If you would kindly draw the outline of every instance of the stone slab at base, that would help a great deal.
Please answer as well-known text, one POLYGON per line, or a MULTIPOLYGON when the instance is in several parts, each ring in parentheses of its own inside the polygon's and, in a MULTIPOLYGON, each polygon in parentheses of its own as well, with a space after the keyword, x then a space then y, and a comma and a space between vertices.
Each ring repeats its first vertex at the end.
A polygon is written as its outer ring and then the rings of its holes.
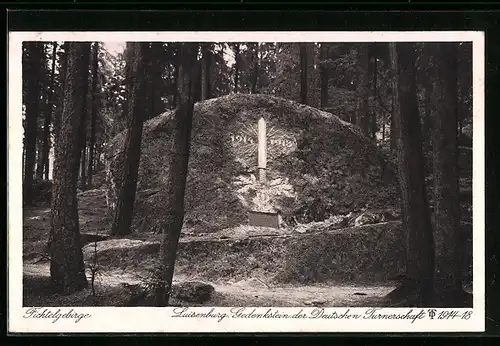
POLYGON ((250 211, 249 214, 249 225, 251 226, 264 227, 279 228, 279 215, 275 213, 261 212, 254 211, 250 211))

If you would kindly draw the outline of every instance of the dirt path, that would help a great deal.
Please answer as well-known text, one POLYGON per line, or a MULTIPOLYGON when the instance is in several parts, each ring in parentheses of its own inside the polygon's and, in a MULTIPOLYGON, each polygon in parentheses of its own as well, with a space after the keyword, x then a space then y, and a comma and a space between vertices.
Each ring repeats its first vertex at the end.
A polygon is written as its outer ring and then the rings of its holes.
MULTIPOLYGON (((212 299, 202 305, 209 306, 329 306, 373 306, 395 287, 389 286, 368 286, 340 284, 336 285, 321 285, 297 286, 289 285, 276 287, 268 285, 257 279, 251 279, 235 282, 205 282, 211 285, 216 289, 212 299)), ((50 272, 48 263, 41 263, 35 264, 24 262, 24 306, 91 306, 95 305, 118 306, 128 298, 125 285, 138 285, 141 281, 139 275, 118 271, 111 271, 103 272, 97 280, 96 291, 101 298, 99 302, 92 298, 90 288, 69 296, 55 296, 50 292, 49 285, 50 272)), ((192 279, 188 277, 178 276, 174 278, 174 284, 192 279)), ((181 301, 179 305, 190 305, 181 301)))

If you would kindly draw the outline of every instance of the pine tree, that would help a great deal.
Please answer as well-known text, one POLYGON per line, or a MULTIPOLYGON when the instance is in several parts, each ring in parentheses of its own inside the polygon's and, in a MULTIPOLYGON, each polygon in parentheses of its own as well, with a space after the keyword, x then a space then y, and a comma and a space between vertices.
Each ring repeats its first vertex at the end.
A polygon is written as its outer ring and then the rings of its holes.
POLYGON ((85 288, 87 284, 80 239, 77 199, 77 193, 78 175, 81 151, 80 138, 80 129, 84 115, 86 95, 86 86, 88 82, 88 65, 85 58, 89 54, 90 43, 73 42, 68 44, 67 69, 64 88, 64 96, 59 137, 56 143, 57 147, 55 161, 52 195, 51 230, 50 249, 51 261, 50 265, 51 281, 56 291, 70 293, 85 288))
POLYGON ((433 117, 433 129, 432 133, 433 145, 434 210, 434 235, 436 246, 436 265, 434 287, 434 300, 435 306, 450 307, 459 307, 472 302, 462 287, 462 277, 464 246, 464 240, 461 235, 460 220, 459 176, 458 165, 458 94, 457 87, 458 65, 458 48, 456 43, 438 43, 431 46, 435 57, 434 78, 432 78, 433 117))
POLYGON ((167 306, 170 295, 175 262, 177 253, 177 248, 184 218, 184 198, 188 168, 190 148, 192 122, 195 96, 200 87, 200 67, 196 60, 198 49, 198 45, 194 43, 187 43, 180 46, 179 73, 179 99, 180 103, 174 114, 171 150, 169 157, 169 178, 166 184, 167 193, 170 198, 165 205, 165 212, 168 218, 163 228, 163 233, 160 251, 160 269, 161 277, 156 292, 156 306, 167 306))
POLYGON ((37 150, 36 151, 37 141, 37 121, 40 108, 41 87, 43 60, 43 44, 38 42, 25 42, 26 61, 27 65, 24 70, 23 81, 26 85, 26 93, 24 102, 26 106, 25 146, 25 153, 26 153, 23 184, 23 203, 30 204, 33 200, 33 186, 35 165, 37 150))
POLYGON ((129 57, 127 60, 127 67, 129 83, 129 92, 127 122, 127 133, 125 143, 125 154, 123 160, 123 167, 122 174, 119 180, 121 184, 111 230, 111 234, 116 235, 123 235, 130 234, 137 183, 138 172, 140 160, 143 123, 144 119, 149 114, 144 114, 144 109, 152 110, 146 106, 147 98, 146 75, 146 69, 145 62, 149 53, 149 44, 142 42, 128 42, 127 47, 129 57))
POLYGON ((427 199, 424 175, 422 146, 420 122, 416 93, 416 73, 415 62, 416 58, 414 45, 410 43, 390 43, 391 63, 395 72, 396 79, 392 89, 395 96, 395 117, 399 131, 398 150, 398 172, 400 185, 402 218, 406 236, 406 271, 407 277, 403 285, 389 294, 389 299, 402 300, 404 305, 428 306, 432 301, 432 291, 434 264, 434 246, 429 208, 427 199))

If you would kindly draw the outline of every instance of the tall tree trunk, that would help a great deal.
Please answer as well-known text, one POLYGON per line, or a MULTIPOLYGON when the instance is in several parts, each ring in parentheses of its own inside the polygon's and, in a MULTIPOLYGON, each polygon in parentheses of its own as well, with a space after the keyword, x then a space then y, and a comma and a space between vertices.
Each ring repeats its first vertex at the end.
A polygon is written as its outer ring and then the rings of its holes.
MULTIPOLYGON (((67 57, 69 49, 69 42, 63 42, 63 53, 61 57, 60 66, 61 64, 60 71, 60 86, 58 98, 58 104, 54 116, 54 136, 56 142, 60 131, 60 125, 61 117, 63 110, 64 89, 67 70, 67 57)), ((55 143, 53 147, 56 147, 55 143)))
MULTIPOLYGON (((178 65, 177 63, 176 66, 174 68, 174 92, 172 102, 172 107, 175 108, 177 107, 178 101, 178 91, 179 77, 179 73, 177 65, 178 65)), ((178 59, 177 57, 176 59, 178 59)))
POLYGON ((90 43, 71 42, 69 46, 67 65, 67 71, 64 93, 63 109, 59 139, 56 143, 57 147, 57 154, 55 161, 52 196, 51 231, 50 249, 51 259, 50 265, 51 281, 56 291, 70 293, 85 288, 87 283, 80 241, 79 221, 78 217, 77 194, 78 173, 81 153, 80 135, 80 129, 84 115, 86 95, 86 86, 88 82, 88 54, 90 47, 90 43))
POLYGON ((121 184, 113 221, 111 229, 111 234, 116 235, 126 235, 131 233, 131 228, 136 191, 139 165, 140 161, 143 124, 144 118, 150 118, 149 114, 144 114, 144 109, 151 111, 151 109, 144 106, 147 100, 146 75, 147 70, 144 62, 145 58, 149 56, 149 44, 142 42, 128 42, 127 47, 131 53, 131 59, 128 61, 131 81, 128 113, 127 118, 127 133, 125 141, 125 154, 123 160, 124 164, 119 181, 121 184))
POLYGON ((234 60, 235 58, 234 68, 235 72, 234 73, 234 92, 237 93, 238 93, 239 74, 240 56, 240 44, 234 44, 233 48, 234 52, 234 60))
POLYGON ((359 45, 358 52, 358 58, 356 66, 357 74, 357 80, 358 80, 356 89, 357 99, 357 105, 356 110, 357 112, 356 119, 364 134, 368 136, 369 130, 369 109, 368 105, 369 91, 369 46, 363 43, 359 45))
MULTIPOLYGON (((149 57, 147 62, 148 70, 147 75, 150 76, 147 84, 150 91, 149 94, 150 99, 148 104, 150 104, 151 110, 147 112, 152 117, 157 116, 165 110, 162 98, 162 90, 164 90, 165 82, 163 78, 164 68, 164 47, 162 42, 152 42, 149 57)), ((149 119, 144 119, 145 121, 149 119)))
POLYGON ((168 217, 164 226, 160 251, 160 271, 162 275, 156 294, 156 306, 163 306, 168 305, 170 295, 178 243, 184 218, 184 200, 189 158, 194 101, 193 97, 200 85, 200 76, 199 67, 196 61, 197 44, 187 42, 181 49, 181 59, 179 68, 181 81, 179 87, 180 106, 176 109, 173 121, 173 130, 169 161, 169 177, 166 188, 169 198, 165 207, 165 213, 168 217))
POLYGON ((86 158, 87 149, 86 144, 87 140, 86 131, 87 125, 85 122, 81 127, 85 129, 85 134, 83 139, 81 143, 82 143, 82 149, 80 168, 80 186, 83 191, 85 191, 87 187, 87 183, 86 172, 87 167, 86 162, 87 162, 86 158))
POLYGON ((211 99, 211 82, 212 60, 212 49, 211 44, 205 43, 201 45, 202 51, 202 59, 201 64, 202 62, 201 77, 202 80, 201 85, 201 100, 211 99))
POLYGON ((428 48, 428 44, 424 44, 422 52, 422 65, 421 69, 423 70, 423 76, 424 100, 423 128, 423 137, 424 151, 430 152, 432 149, 432 141, 431 137, 432 127, 431 102, 431 94, 432 84, 431 79, 429 75, 432 73, 431 68, 431 53, 428 48))
POLYGON ((57 42, 53 42, 52 57, 51 73, 50 78, 50 86, 49 86, 47 107, 45 115, 44 132, 43 157, 45 180, 49 180, 49 170, 50 142, 50 125, 52 121, 52 114, 54 106, 55 86, 55 74, 56 58, 57 42))
POLYGON ((398 154, 399 179, 402 197, 401 199, 402 205, 403 226, 406 232, 406 262, 407 278, 401 287, 392 292, 389 296, 395 299, 404 298, 406 304, 421 306, 428 306, 432 301, 432 291, 434 264, 434 246, 430 216, 425 186, 420 121, 416 92, 416 85, 415 54, 414 45, 410 43, 390 43, 390 49, 391 63, 397 77, 393 87, 393 92, 395 96, 395 117, 399 131, 398 154))
MULTIPOLYGON (((322 109, 328 106, 328 80, 329 82, 328 69, 322 65, 320 68, 320 106, 322 109)), ((327 48, 326 43, 321 43, 320 50, 320 64, 324 64, 324 61, 328 58, 327 53, 327 48)))
POLYGON ((396 125, 396 121, 395 106, 394 107, 395 99, 396 95, 392 95, 391 98, 391 104, 390 125, 390 148, 393 150, 397 150, 398 132, 396 125))
POLYGON ((27 75, 22 79, 27 83, 25 103, 26 107, 25 149, 26 153, 23 187, 23 203, 32 204, 33 197, 32 192, 36 156, 37 138, 37 119, 39 111, 39 105, 42 59, 43 55, 42 44, 35 42, 27 42, 26 47, 29 65, 27 69, 27 75))
POLYGON ((461 236, 460 225, 460 214, 457 127, 458 115, 458 103, 457 82, 458 68, 457 64, 458 48, 456 43, 440 43, 431 45, 436 59, 435 71, 436 73, 432 79, 432 95, 434 99, 433 131, 432 135, 433 140, 434 206, 434 234, 436 246, 436 267, 434 287, 435 298, 434 305, 441 307, 456 307, 463 306, 465 296, 462 286, 462 277, 464 249, 464 241, 461 236))
POLYGON ((308 103, 308 58, 307 43, 299 43, 300 57, 300 66, 301 70, 300 77, 300 91, 301 103, 307 105, 308 103))
POLYGON ((93 181, 94 158, 96 137, 96 128, 97 114, 99 106, 99 99, 97 93, 98 71, 99 60, 98 59, 99 46, 98 42, 94 42, 93 46, 92 55, 92 72, 91 101, 91 121, 90 138, 89 149, 88 172, 88 185, 91 189, 93 181))
MULTIPOLYGON (((378 72, 378 64, 377 60, 378 58, 376 53, 376 49, 373 49, 373 95, 375 100, 378 99, 377 94, 378 72)), ((375 141, 376 138, 377 128, 377 113, 375 108, 374 108, 371 113, 371 131, 372 137, 375 141)))
POLYGON ((259 43, 255 43, 255 48, 253 53, 254 63, 252 74, 251 94, 255 94, 257 90, 258 78, 259 74, 260 56, 259 47, 259 43))
POLYGON ((88 101, 88 95, 89 91, 88 82, 88 77, 89 75, 88 70, 90 63, 90 43, 86 46, 89 50, 85 52, 85 56, 82 57, 82 64, 85 64, 87 73, 87 83, 83 85, 85 93, 85 98, 82 111, 83 117, 81 121, 80 132, 80 142, 82 154, 81 157, 81 189, 86 191, 87 187, 87 181, 86 174, 87 164, 86 166, 87 158, 87 149, 88 121, 87 122, 88 114, 88 107, 87 109, 88 101))
MULTIPOLYGON (((38 129, 37 133, 39 138, 37 140, 37 147, 36 164, 36 168, 35 175, 37 179, 42 179, 43 177, 43 167, 44 169, 43 157, 42 152, 43 154, 43 140, 44 130, 45 129, 41 128, 42 131, 38 131, 41 129, 38 129)), ((45 101, 46 97, 44 96, 41 101, 39 108, 44 108, 46 107, 46 103, 45 101)))

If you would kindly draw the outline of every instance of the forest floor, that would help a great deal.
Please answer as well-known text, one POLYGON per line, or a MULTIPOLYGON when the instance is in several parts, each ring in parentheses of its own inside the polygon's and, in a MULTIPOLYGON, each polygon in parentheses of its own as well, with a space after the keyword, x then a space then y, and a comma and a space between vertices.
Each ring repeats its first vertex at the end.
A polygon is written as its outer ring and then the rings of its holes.
MULTIPOLYGON (((50 228, 50 209, 46 204, 25 209, 23 215, 23 306, 124 306, 131 297, 130 287, 139 285, 143 277, 147 275, 146 269, 141 271, 142 265, 134 266, 134 271, 125 271, 104 265, 96 279, 94 296, 90 288, 71 295, 54 295, 50 287, 50 263, 46 253, 46 245, 50 228)), ((239 306, 371 306, 383 305, 385 295, 395 288, 395 282, 385 283, 353 284, 352 282, 337 282, 329 284, 270 284, 263 278, 224 279, 219 277, 199 280, 214 286, 215 291, 210 300, 202 305, 173 298, 170 303, 174 305, 239 306)), ((98 234, 106 236, 109 228, 109 221, 106 215, 106 207, 104 191, 96 188, 79 194, 79 211, 81 232, 84 236, 98 234)), ((192 275, 176 274, 173 284, 192 280, 192 275)), ((130 238, 115 241, 130 241, 130 238)))

